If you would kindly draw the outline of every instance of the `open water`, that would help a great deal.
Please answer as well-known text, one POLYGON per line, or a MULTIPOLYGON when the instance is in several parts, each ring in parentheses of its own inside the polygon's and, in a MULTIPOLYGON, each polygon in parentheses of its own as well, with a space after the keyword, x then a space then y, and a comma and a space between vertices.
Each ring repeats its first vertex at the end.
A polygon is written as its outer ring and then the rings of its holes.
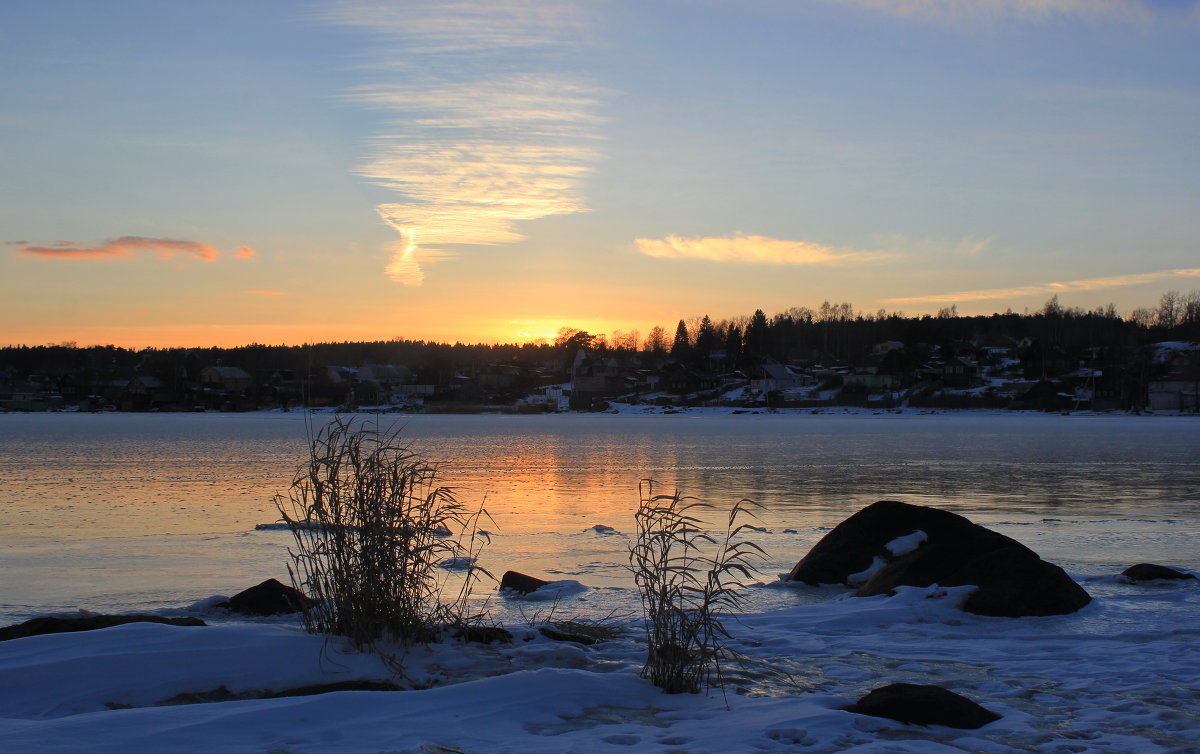
MULTIPOLYGON (((1200 421, 1193 417, 1071 416, 1006 414, 822 414, 738 415, 697 412, 673 415, 609 415, 361 417, 401 427, 416 449, 443 466, 442 478, 467 505, 483 504, 494 519, 481 525, 493 534, 478 562, 497 575, 510 568, 550 579, 573 579, 593 588, 553 608, 573 616, 594 617, 635 607, 625 564, 642 479, 722 507, 747 497, 763 504, 753 538, 769 554, 760 578, 767 583, 786 570, 833 525, 872 501, 890 499, 941 506, 1014 537, 1079 578, 1103 577, 1141 560, 1195 569, 1200 563, 1200 421)), ((287 581, 289 532, 254 529, 279 518, 271 497, 286 490, 297 466, 306 456, 309 432, 332 417, 294 413, 244 414, 0 414, 0 625, 41 613, 81 608, 99 611, 157 610, 181 607, 215 594, 231 594, 271 576, 287 581)), ((794 590, 754 589, 749 609, 780 607, 812 598, 794 590)), ((490 597, 502 620, 532 608, 490 597)))

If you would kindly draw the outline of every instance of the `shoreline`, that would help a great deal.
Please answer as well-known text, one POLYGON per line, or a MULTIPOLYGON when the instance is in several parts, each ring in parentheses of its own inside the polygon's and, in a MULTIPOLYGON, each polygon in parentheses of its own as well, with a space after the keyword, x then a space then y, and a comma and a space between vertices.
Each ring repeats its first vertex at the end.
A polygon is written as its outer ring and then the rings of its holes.
POLYGON ((422 410, 412 411, 390 406, 365 406, 349 409, 322 407, 303 409, 287 409, 271 408, 242 411, 124 411, 112 410, 84 411, 70 408, 39 411, 0 410, 0 416, 82 415, 125 416, 219 416, 390 415, 400 417, 433 416, 514 416, 537 417, 562 416, 796 416, 955 416, 978 417, 986 416, 1144 418, 1200 418, 1200 413, 1188 411, 1156 411, 1098 410, 1086 409, 1063 411, 1051 411, 1030 409, 916 408, 882 408, 841 405, 810 407, 751 408, 730 406, 690 406, 666 407, 650 404, 632 404, 618 403, 603 411, 558 410, 554 411, 520 411, 505 407, 436 411, 422 410))

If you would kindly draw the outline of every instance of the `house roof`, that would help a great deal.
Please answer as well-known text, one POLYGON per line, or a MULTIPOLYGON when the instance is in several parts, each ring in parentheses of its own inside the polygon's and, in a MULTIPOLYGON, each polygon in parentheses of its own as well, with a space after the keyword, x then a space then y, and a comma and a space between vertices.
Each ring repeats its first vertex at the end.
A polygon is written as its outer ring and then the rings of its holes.
POLYGON ((222 379, 250 379, 250 375, 244 369, 234 366, 209 366, 204 371, 218 375, 222 379))

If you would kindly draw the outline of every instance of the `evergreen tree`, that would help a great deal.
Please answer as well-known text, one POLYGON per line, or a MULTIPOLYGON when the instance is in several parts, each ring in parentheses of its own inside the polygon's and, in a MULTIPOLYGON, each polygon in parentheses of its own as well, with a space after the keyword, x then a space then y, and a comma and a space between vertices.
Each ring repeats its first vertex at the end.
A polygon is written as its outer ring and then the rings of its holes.
POLYGON ((671 350, 671 357, 678 359, 686 359, 690 355, 691 349, 691 345, 688 330, 685 322, 682 318, 678 323, 674 340, 671 350))
POLYGON ((762 309, 757 309, 751 319, 745 334, 745 351, 748 356, 761 360, 768 355, 769 325, 765 314, 762 309))
POLYGON ((707 314, 701 320, 698 330, 695 347, 699 358, 704 359, 709 358, 712 351, 716 349, 717 344, 715 327, 707 314))

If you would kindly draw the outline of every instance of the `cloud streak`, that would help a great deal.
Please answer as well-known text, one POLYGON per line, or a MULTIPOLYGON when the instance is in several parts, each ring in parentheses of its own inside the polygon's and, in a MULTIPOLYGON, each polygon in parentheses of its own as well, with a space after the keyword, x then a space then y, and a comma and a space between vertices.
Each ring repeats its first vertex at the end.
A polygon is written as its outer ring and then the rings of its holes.
POLYGON ((164 259, 182 255, 194 257, 209 262, 215 261, 219 254, 217 250, 206 244, 191 241, 172 239, 127 236, 110 240, 95 246, 85 246, 81 243, 70 241, 60 241, 48 246, 24 245, 15 249, 16 253, 47 258, 97 259, 130 257, 141 251, 151 252, 164 259))
POLYGON ((695 259, 725 263, 786 265, 845 264, 881 260, 895 256, 884 252, 857 251, 810 242, 777 239, 756 235, 740 235, 729 237, 686 238, 670 235, 663 239, 635 239, 636 250, 647 256, 664 259, 695 259))
POLYGON ((1183 268, 1161 271, 1060 282, 1050 282, 1005 288, 983 289, 946 293, 885 299, 886 303, 897 304, 929 303, 933 304, 1010 299, 1036 295, 1086 292, 1139 285, 1165 282, 1181 278, 1200 278, 1200 268, 1183 268))
POLYGON ((1100 17, 1145 18, 1154 13, 1147 4, 1138 0, 824 0, 835 4, 859 6, 896 15, 938 19, 962 18, 971 16, 1008 17, 1031 20, 1040 20, 1057 16, 1076 17, 1100 17))
POLYGON ((515 223, 583 211, 582 184, 597 159, 598 92, 567 69, 568 53, 586 37, 585 15, 575 0, 411 0, 401 3, 343 0, 330 5, 322 15, 324 22, 366 30, 376 40, 364 72, 372 79, 346 93, 351 102, 383 112, 388 120, 370 142, 370 154, 356 172, 371 182, 397 193, 398 200, 377 205, 378 216, 401 235, 402 242, 391 247, 386 272, 393 281, 418 286, 425 280, 421 264, 449 256, 440 245, 498 245, 522 239, 515 223))

